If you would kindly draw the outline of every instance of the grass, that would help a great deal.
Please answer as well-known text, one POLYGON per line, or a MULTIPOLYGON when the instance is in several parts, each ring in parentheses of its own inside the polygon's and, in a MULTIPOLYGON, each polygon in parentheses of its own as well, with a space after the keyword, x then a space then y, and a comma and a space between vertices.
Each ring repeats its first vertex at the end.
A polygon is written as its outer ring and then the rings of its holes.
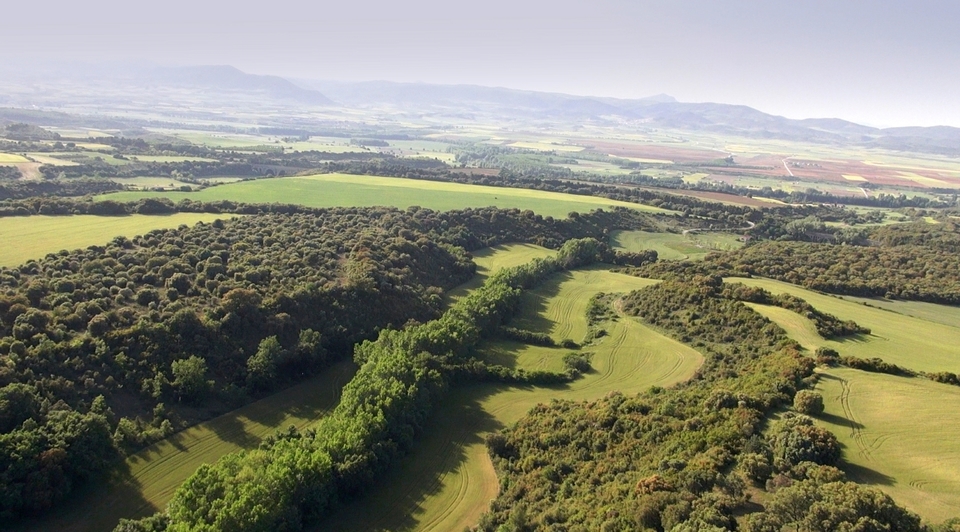
POLYGON ((76 162, 54 157, 47 153, 28 153, 27 156, 32 160, 38 163, 54 166, 76 166, 80 164, 76 162))
POLYGON ((474 261, 477 265, 477 274, 469 281, 460 285, 447 293, 448 299, 456 299, 479 287, 489 275, 499 269, 521 265, 537 258, 544 258, 555 255, 556 251, 530 244, 508 244, 481 249, 472 253, 474 261))
POLYGON ((265 437, 290 426, 302 429, 309 428, 337 404, 342 387, 352 378, 356 367, 347 360, 332 367, 315 378, 214 419, 182 431, 129 457, 109 482, 94 483, 43 519, 23 524, 24 530, 60 532, 88 532, 112 530, 120 519, 147 516, 163 508, 183 481, 204 463, 212 463, 225 454, 244 449, 256 448, 265 437))
POLYGON ((698 260, 715 250, 730 250, 737 249, 744 244, 738 240, 738 235, 722 233, 690 233, 686 234, 664 233, 653 233, 642 231, 613 231, 611 235, 610 242, 613 247, 628 251, 640 251, 651 249, 657 251, 659 258, 665 260, 698 260))
POLYGON ((12 164, 25 163, 30 161, 24 157, 20 155, 5 153, 0 153, 0 164, 12 164))
POLYGON ((130 156, 131 159, 135 159, 141 162, 154 162, 158 163, 169 162, 217 162, 217 160, 208 158, 176 155, 167 156, 163 155, 139 155, 135 156, 130 156))
POLYGON ((853 480, 874 485, 929 522, 936 523, 960 514, 960 440, 957 429, 960 425, 960 388, 934 382, 920 378, 904 378, 843 368, 831 368, 823 372, 817 390, 824 396, 825 415, 820 416, 820 423, 836 435, 844 448, 844 468, 853 480))
POLYGON ((802 298, 819 310, 846 320, 852 319, 861 325, 870 328, 873 333, 839 341, 822 339, 816 332, 809 320, 792 312, 773 307, 754 306, 757 310, 783 327, 808 349, 824 346, 834 348, 842 355, 863 358, 876 358, 917 371, 936 372, 943 371, 960 372, 960 328, 861 304, 807 290, 787 283, 765 279, 747 279, 734 278, 726 280, 763 288, 775 294, 786 292, 802 298))
POLYGON ((910 316, 937 323, 960 328, 960 307, 913 301, 890 300, 879 298, 866 298, 850 296, 841 296, 841 299, 910 316))
MULTIPOLYGON (((338 513, 317 526, 315 530, 372 531, 430 530, 435 531, 461 530, 476 523, 498 491, 498 480, 483 442, 484 435, 514 423, 535 405, 556 399, 575 400, 597 399, 613 391, 634 394, 655 385, 670 385, 688 379, 702 362, 702 356, 695 350, 666 337, 633 319, 622 318, 606 324, 608 335, 597 345, 591 346, 593 371, 569 385, 552 387, 520 387, 500 385, 470 385, 453 390, 443 406, 434 414, 412 453, 392 470, 363 498, 347 505, 338 513)), ((599 291, 628 291, 656 282, 598 270, 585 270, 559 274, 542 286, 526 295, 522 314, 515 324, 551 334, 556 339, 571 337, 579 341, 587 327, 585 312, 589 297, 599 291)), ((516 366, 539 367, 543 362, 555 369, 556 359, 568 350, 524 350, 513 352, 516 366), (524 355, 535 351, 541 353, 531 358, 524 355), (545 362, 543 351, 553 351, 545 362)), ((509 362, 511 342, 484 343, 482 350, 486 357, 494 349, 509 362)))
POLYGON ((121 192, 98 196, 100 200, 134 201, 144 197, 166 197, 176 202, 187 198, 199 201, 211 201, 226 200, 256 203, 296 203, 311 207, 366 206, 386 205, 404 208, 415 205, 436 210, 446 210, 492 206, 507 208, 530 209, 544 216, 565 217, 572 211, 586 212, 594 209, 621 206, 651 212, 668 212, 653 207, 602 198, 542 191, 416 180, 399 178, 334 174, 324 174, 315 176, 256 180, 213 187, 194 192, 121 192))
MULTIPOLYGON (((907 378, 867 372, 846 368, 823 369, 816 389, 824 396, 825 413, 818 417, 820 423, 836 435, 844 448, 842 467, 853 480, 878 487, 929 522, 938 522, 960 514, 960 439, 956 436, 960 423, 960 388, 934 382, 921 377, 907 378)), ((809 350, 825 344, 834 347, 843 355, 873 345, 874 356, 887 358, 883 343, 868 339, 864 345, 832 342, 823 339, 817 332, 812 321, 794 312, 777 307, 749 304, 753 308, 785 329, 791 337, 809 350)), ((942 354, 925 352, 938 365, 942 354)), ((882 313, 887 311, 870 309, 882 313)))
POLYGON ((4 244, 0 249, 0 266, 17 266, 31 259, 38 259, 61 250, 83 248, 93 245, 103 245, 116 236, 132 237, 154 229, 175 228, 183 224, 191 225, 201 221, 210 222, 226 216, 206 213, 180 213, 169 215, 133 215, 118 217, 95 216, 91 215, 10 217, 0 218, 0 239, 4 244))
POLYGON ((140 176, 138 177, 111 177, 109 180, 125 185, 141 189, 154 189, 159 188, 167 190, 172 190, 184 186, 191 186, 191 184, 175 180, 169 177, 156 177, 140 176))

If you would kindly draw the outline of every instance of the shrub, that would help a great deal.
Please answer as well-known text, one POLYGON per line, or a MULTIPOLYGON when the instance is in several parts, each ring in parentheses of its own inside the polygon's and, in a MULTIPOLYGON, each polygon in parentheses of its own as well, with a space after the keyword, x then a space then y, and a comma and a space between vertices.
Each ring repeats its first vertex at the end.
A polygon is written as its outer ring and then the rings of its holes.
POLYGON ((795 396, 793 406, 795 410, 799 413, 807 415, 820 415, 824 410, 823 396, 819 393, 807 390, 800 390, 795 396))

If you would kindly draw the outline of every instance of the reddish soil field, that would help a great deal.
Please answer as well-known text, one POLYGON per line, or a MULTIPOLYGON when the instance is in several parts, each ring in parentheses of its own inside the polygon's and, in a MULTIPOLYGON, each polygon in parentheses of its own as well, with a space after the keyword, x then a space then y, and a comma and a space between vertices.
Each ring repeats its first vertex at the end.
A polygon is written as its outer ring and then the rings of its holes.
MULTIPOLYGON (((841 182, 847 184, 856 184, 856 182, 845 179, 842 175, 859 175, 871 183, 880 185, 897 186, 908 186, 922 188, 932 188, 938 186, 934 183, 925 183, 913 181, 902 176, 897 169, 874 166, 857 161, 815 161, 799 159, 789 159, 788 165, 795 176, 814 180, 841 182)), ((949 183, 957 183, 957 179, 931 170, 910 170, 915 174, 949 183)))

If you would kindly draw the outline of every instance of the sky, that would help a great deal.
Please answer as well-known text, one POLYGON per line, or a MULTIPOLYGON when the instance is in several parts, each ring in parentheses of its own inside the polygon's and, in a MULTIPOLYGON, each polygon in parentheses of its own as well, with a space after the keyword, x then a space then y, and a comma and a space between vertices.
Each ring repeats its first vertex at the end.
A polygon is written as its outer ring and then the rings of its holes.
POLYGON ((297 78, 474 84, 585 95, 631 98, 666 93, 682 101, 743 104, 790 118, 839 117, 874 126, 921 125, 960 125, 960 0, 592 0, 491 0, 467 2, 452 0, 359 1, 291 0, 280 2, 173 0, 150 3, 113 0, 19 0, 6 5, 0 40, 0 61, 45 60, 144 60, 171 65, 230 64, 248 72, 297 78))

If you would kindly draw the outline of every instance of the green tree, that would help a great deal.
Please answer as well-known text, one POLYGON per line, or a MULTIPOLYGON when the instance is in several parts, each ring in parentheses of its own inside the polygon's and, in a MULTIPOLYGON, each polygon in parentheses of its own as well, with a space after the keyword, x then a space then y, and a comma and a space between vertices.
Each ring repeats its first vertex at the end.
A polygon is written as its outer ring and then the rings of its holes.
POLYGON ((189 358, 172 361, 171 368, 174 379, 172 383, 174 387, 182 398, 194 401, 201 401, 210 387, 210 383, 206 380, 207 364, 205 359, 192 354, 189 358))
POLYGON ((277 367, 283 355, 283 350, 276 336, 272 336, 262 340, 259 345, 257 352, 248 359, 247 363, 248 377, 248 381, 250 385, 256 388, 268 388, 274 384, 277 376, 277 367))

